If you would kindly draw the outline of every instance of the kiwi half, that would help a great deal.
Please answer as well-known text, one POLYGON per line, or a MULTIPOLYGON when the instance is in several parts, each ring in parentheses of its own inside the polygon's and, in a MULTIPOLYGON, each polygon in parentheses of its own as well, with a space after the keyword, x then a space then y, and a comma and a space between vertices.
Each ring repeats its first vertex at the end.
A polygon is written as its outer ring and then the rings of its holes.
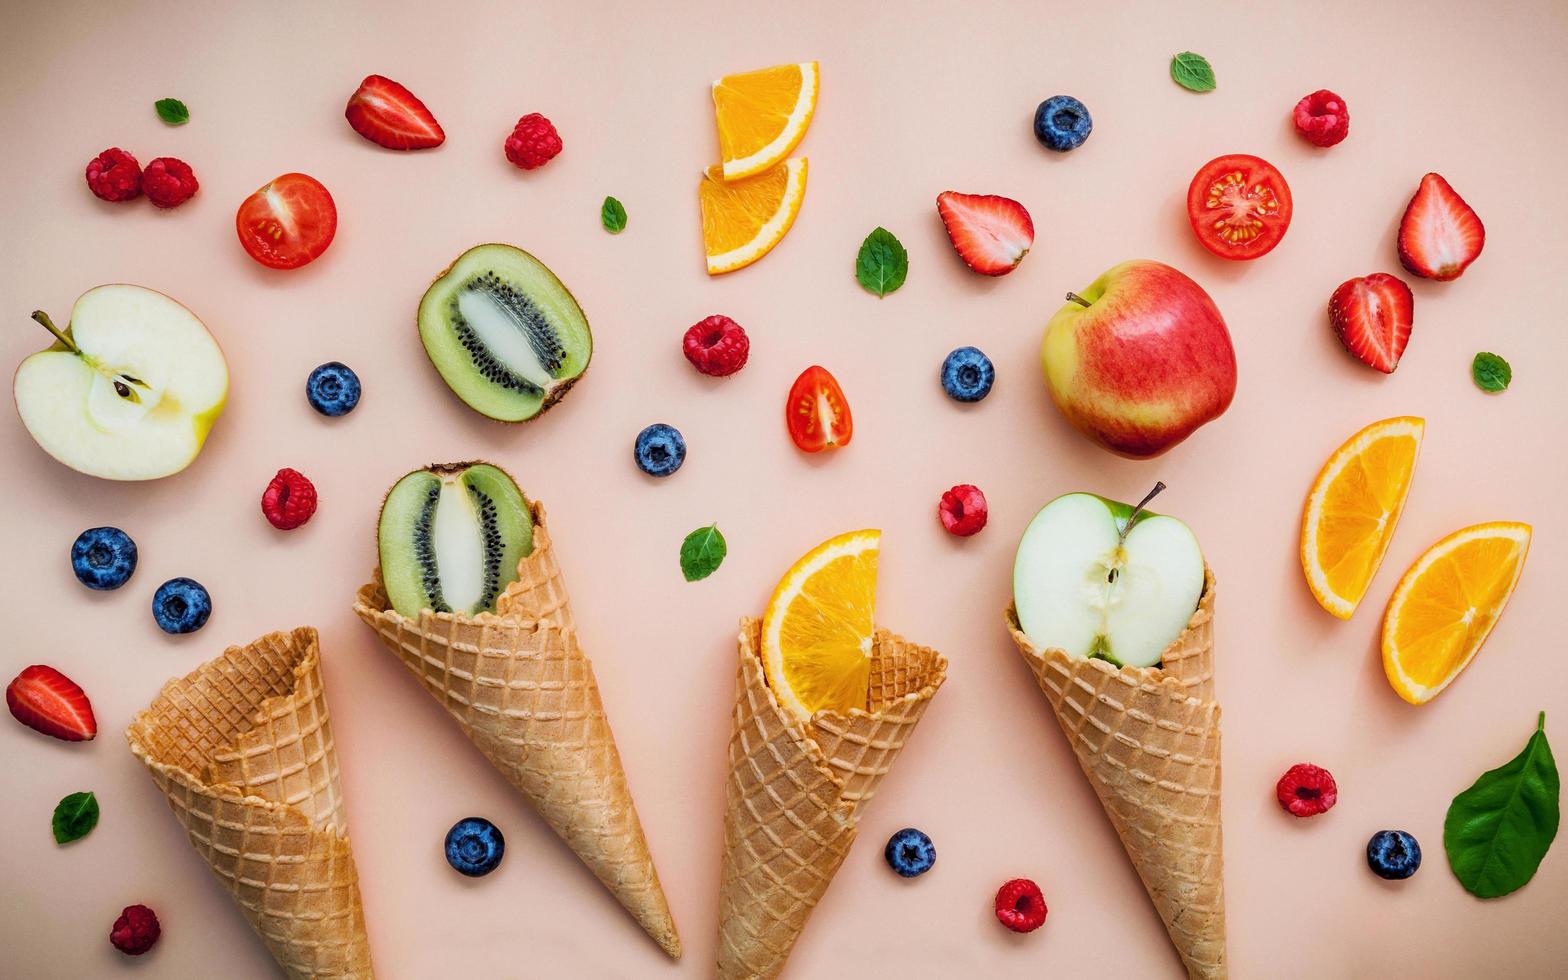
POLYGON ((389 603, 399 614, 415 618, 423 609, 470 614, 494 610, 497 596, 518 577, 518 563, 533 551, 533 524, 531 507, 516 483, 506 472, 485 462, 435 465, 407 474, 392 487, 383 503, 378 530, 380 567, 389 603))
POLYGON ((586 371, 592 354, 592 337, 588 321, 572 295, 548 268, 525 251, 506 244, 485 244, 469 249, 432 283, 421 301, 418 314, 419 333, 429 357, 451 390, 476 411, 498 420, 516 422, 539 416, 560 399, 586 371))

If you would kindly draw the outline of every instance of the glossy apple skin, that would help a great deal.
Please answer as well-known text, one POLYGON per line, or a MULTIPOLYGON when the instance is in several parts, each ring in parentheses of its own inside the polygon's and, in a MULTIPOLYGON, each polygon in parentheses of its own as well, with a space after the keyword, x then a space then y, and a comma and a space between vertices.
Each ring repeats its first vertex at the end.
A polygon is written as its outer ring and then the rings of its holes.
POLYGON ((1215 303, 1197 283, 1171 266, 1149 260, 1130 260, 1113 267, 1077 294, 1090 303, 1089 307, 1068 300, 1049 320, 1042 344, 1042 359, 1047 386, 1058 409, 1083 435, 1116 454, 1137 459, 1157 457, 1227 410, 1236 386, 1236 360, 1229 332, 1215 303))

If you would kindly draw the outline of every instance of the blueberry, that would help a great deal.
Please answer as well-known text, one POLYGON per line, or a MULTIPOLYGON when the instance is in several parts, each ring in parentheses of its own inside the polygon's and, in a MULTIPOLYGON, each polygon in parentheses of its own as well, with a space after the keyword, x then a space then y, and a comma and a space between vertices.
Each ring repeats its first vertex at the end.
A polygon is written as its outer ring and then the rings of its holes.
POLYGON ((923 874, 933 866, 936 856, 934 846, 929 836, 915 828, 905 828, 893 834, 885 847, 884 856, 890 867, 900 876, 912 878, 923 874))
POLYGON ((504 837, 497 827, 484 818, 469 817, 456 822, 445 837, 445 855, 451 866, 461 874, 471 877, 480 877, 488 874, 498 866, 504 854, 505 846, 504 837))
POLYGON ((306 393, 311 406, 322 415, 333 417, 345 415, 356 407, 361 393, 361 384, 355 372, 340 362, 333 361, 323 364, 312 371, 307 381, 306 393))
POLYGON ((71 550, 72 569, 79 580, 92 590, 117 590, 127 582, 136 568, 138 553, 134 541, 123 531, 114 527, 96 527, 84 531, 76 538, 71 550))
POLYGON ((1060 152, 1066 152, 1076 148, 1086 141, 1092 130, 1092 120, 1086 107, 1078 100, 1070 96, 1058 95, 1047 99, 1038 106, 1034 119, 1034 132, 1040 143, 1050 149, 1060 152))
POLYGON ((1421 849, 1415 838, 1407 832, 1394 830, 1382 830, 1373 835, 1367 845, 1367 862, 1372 871, 1380 877, 1389 880, 1404 880, 1415 874, 1421 863, 1421 849))
POLYGON ((686 456, 686 444, 680 432, 672 426, 662 423, 656 423, 648 426, 639 433, 634 444, 634 453, 637 464, 648 475, 656 477, 668 477, 680 468, 686 456))
POLYGON ((180 634, 195 632, 204 626, 213 610, 209 594, 203 586, 190 578, 178 577, 167 581, 158 588, 152 600, 152 611, 158 626, 167 633, 180 634))
POLYGON ((950 397, 960 402, 976 402, 986 397, 992 388, 995 376, 994 366, 989 358, 976 347, 966 346, 952 351, 943 362, 940 375, 943 388, 950 397))

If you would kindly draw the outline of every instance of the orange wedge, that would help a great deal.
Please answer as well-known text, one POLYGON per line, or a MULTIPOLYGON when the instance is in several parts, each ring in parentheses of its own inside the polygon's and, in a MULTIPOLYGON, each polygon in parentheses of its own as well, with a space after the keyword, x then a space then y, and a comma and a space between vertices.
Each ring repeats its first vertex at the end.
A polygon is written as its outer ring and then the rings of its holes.
POLYGON ((1407 497, 1424 432, 1424 420, 1414 417, 1397 417, 1371 423, 1346 441, 1323 465, 1307 497, 1302 520, 1300 556, 1308 587, 1323 608, 1338 618, 1349 619, 1364 596, 1388 548, 1407 497))
POLYGON ((1396 693, 1411 704, 1424 704, 1445 689, 1475 657, 1507 605, 1524 567, 1532 534, 1530 525, 1514 522, 1493 522, 1460 529, 1429 548, 1402 577, 1391 598, 1383 622, 1382 649, 1385 672, 1396 693))
POLYGON ((747 266, 768 253, 788 232, 800 209, 806 185, 807 163, 806 158, 794 158, 754 176, 734 181, 723 181, 716 164, 705 173, 699 188, 703 235, 708 275, 719 275, 747 266))
POLYGON ((781 580, 765 610, 762 626, 762 657, 765 676, 781 705, 805 722, 820 710, 846 711, 868 707, 869 673, 874 630, 873 619, 880 537, 878 529, 844 533, 824 542, 798 560, 781 580))
POLYGON ((765 171, 784 160, 802 140, 814 114, 818 90, 818 67, 816 62, 780 66, 724 77, 713 83, 712 91, 721 150, 722 180, 736 180, 765 171))

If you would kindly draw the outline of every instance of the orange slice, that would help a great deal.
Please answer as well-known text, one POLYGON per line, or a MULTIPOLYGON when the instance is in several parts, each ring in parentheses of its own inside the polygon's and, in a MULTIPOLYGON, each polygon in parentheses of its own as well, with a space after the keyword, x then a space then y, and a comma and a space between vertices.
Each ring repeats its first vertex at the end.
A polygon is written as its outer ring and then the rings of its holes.
POLYGON ((821 709, 844 712, 868 706, 870 661, 874 630, 873 619, 880 537, 878 529, 845 533, 824 542, 798 560, 781 580, 764 613, 762 628, 762 655, 765 677, 781 704, 804 722, 821 709))
POLYGON ((1402 577, 1391 598, 1383 622, 1382 649, 1385 672, 1396 693, 1412 704, 1424 704, 1446 688, 1475 657, 1507 605, 1524 567, 1532 534, 1530 525, 1514 522, 1493 522, 1460 529, 1429 548, 1402 577))
POLYGON ((1369 424, 1344 443, 1323 465, 1307 497, 1302 520, 1300 556, 1308 587, 1323 608, 1338 618, 1349 619, 1364 596, 1388 548, 1407 497, 1424 432, 1424 419, 1398 416, 1369 424))
POLYGON ((736 180, 765 171, 784 160, 801 141, 814 114, 818 90, 818 67, 816 62, 780 66, 724 77, 713 83, 712 91, 721 150, 722 180, 736 180))
POLYGON ((796 157, 755 176, 735 181, 722 180, 717 164, 705 173, 699 188, 704 246, 707 258, 707 271, 710 276, 733 271, 753 263, 769 252, 788 232, 798 214, 804 195, 807 173, 807 159, 796 157))

